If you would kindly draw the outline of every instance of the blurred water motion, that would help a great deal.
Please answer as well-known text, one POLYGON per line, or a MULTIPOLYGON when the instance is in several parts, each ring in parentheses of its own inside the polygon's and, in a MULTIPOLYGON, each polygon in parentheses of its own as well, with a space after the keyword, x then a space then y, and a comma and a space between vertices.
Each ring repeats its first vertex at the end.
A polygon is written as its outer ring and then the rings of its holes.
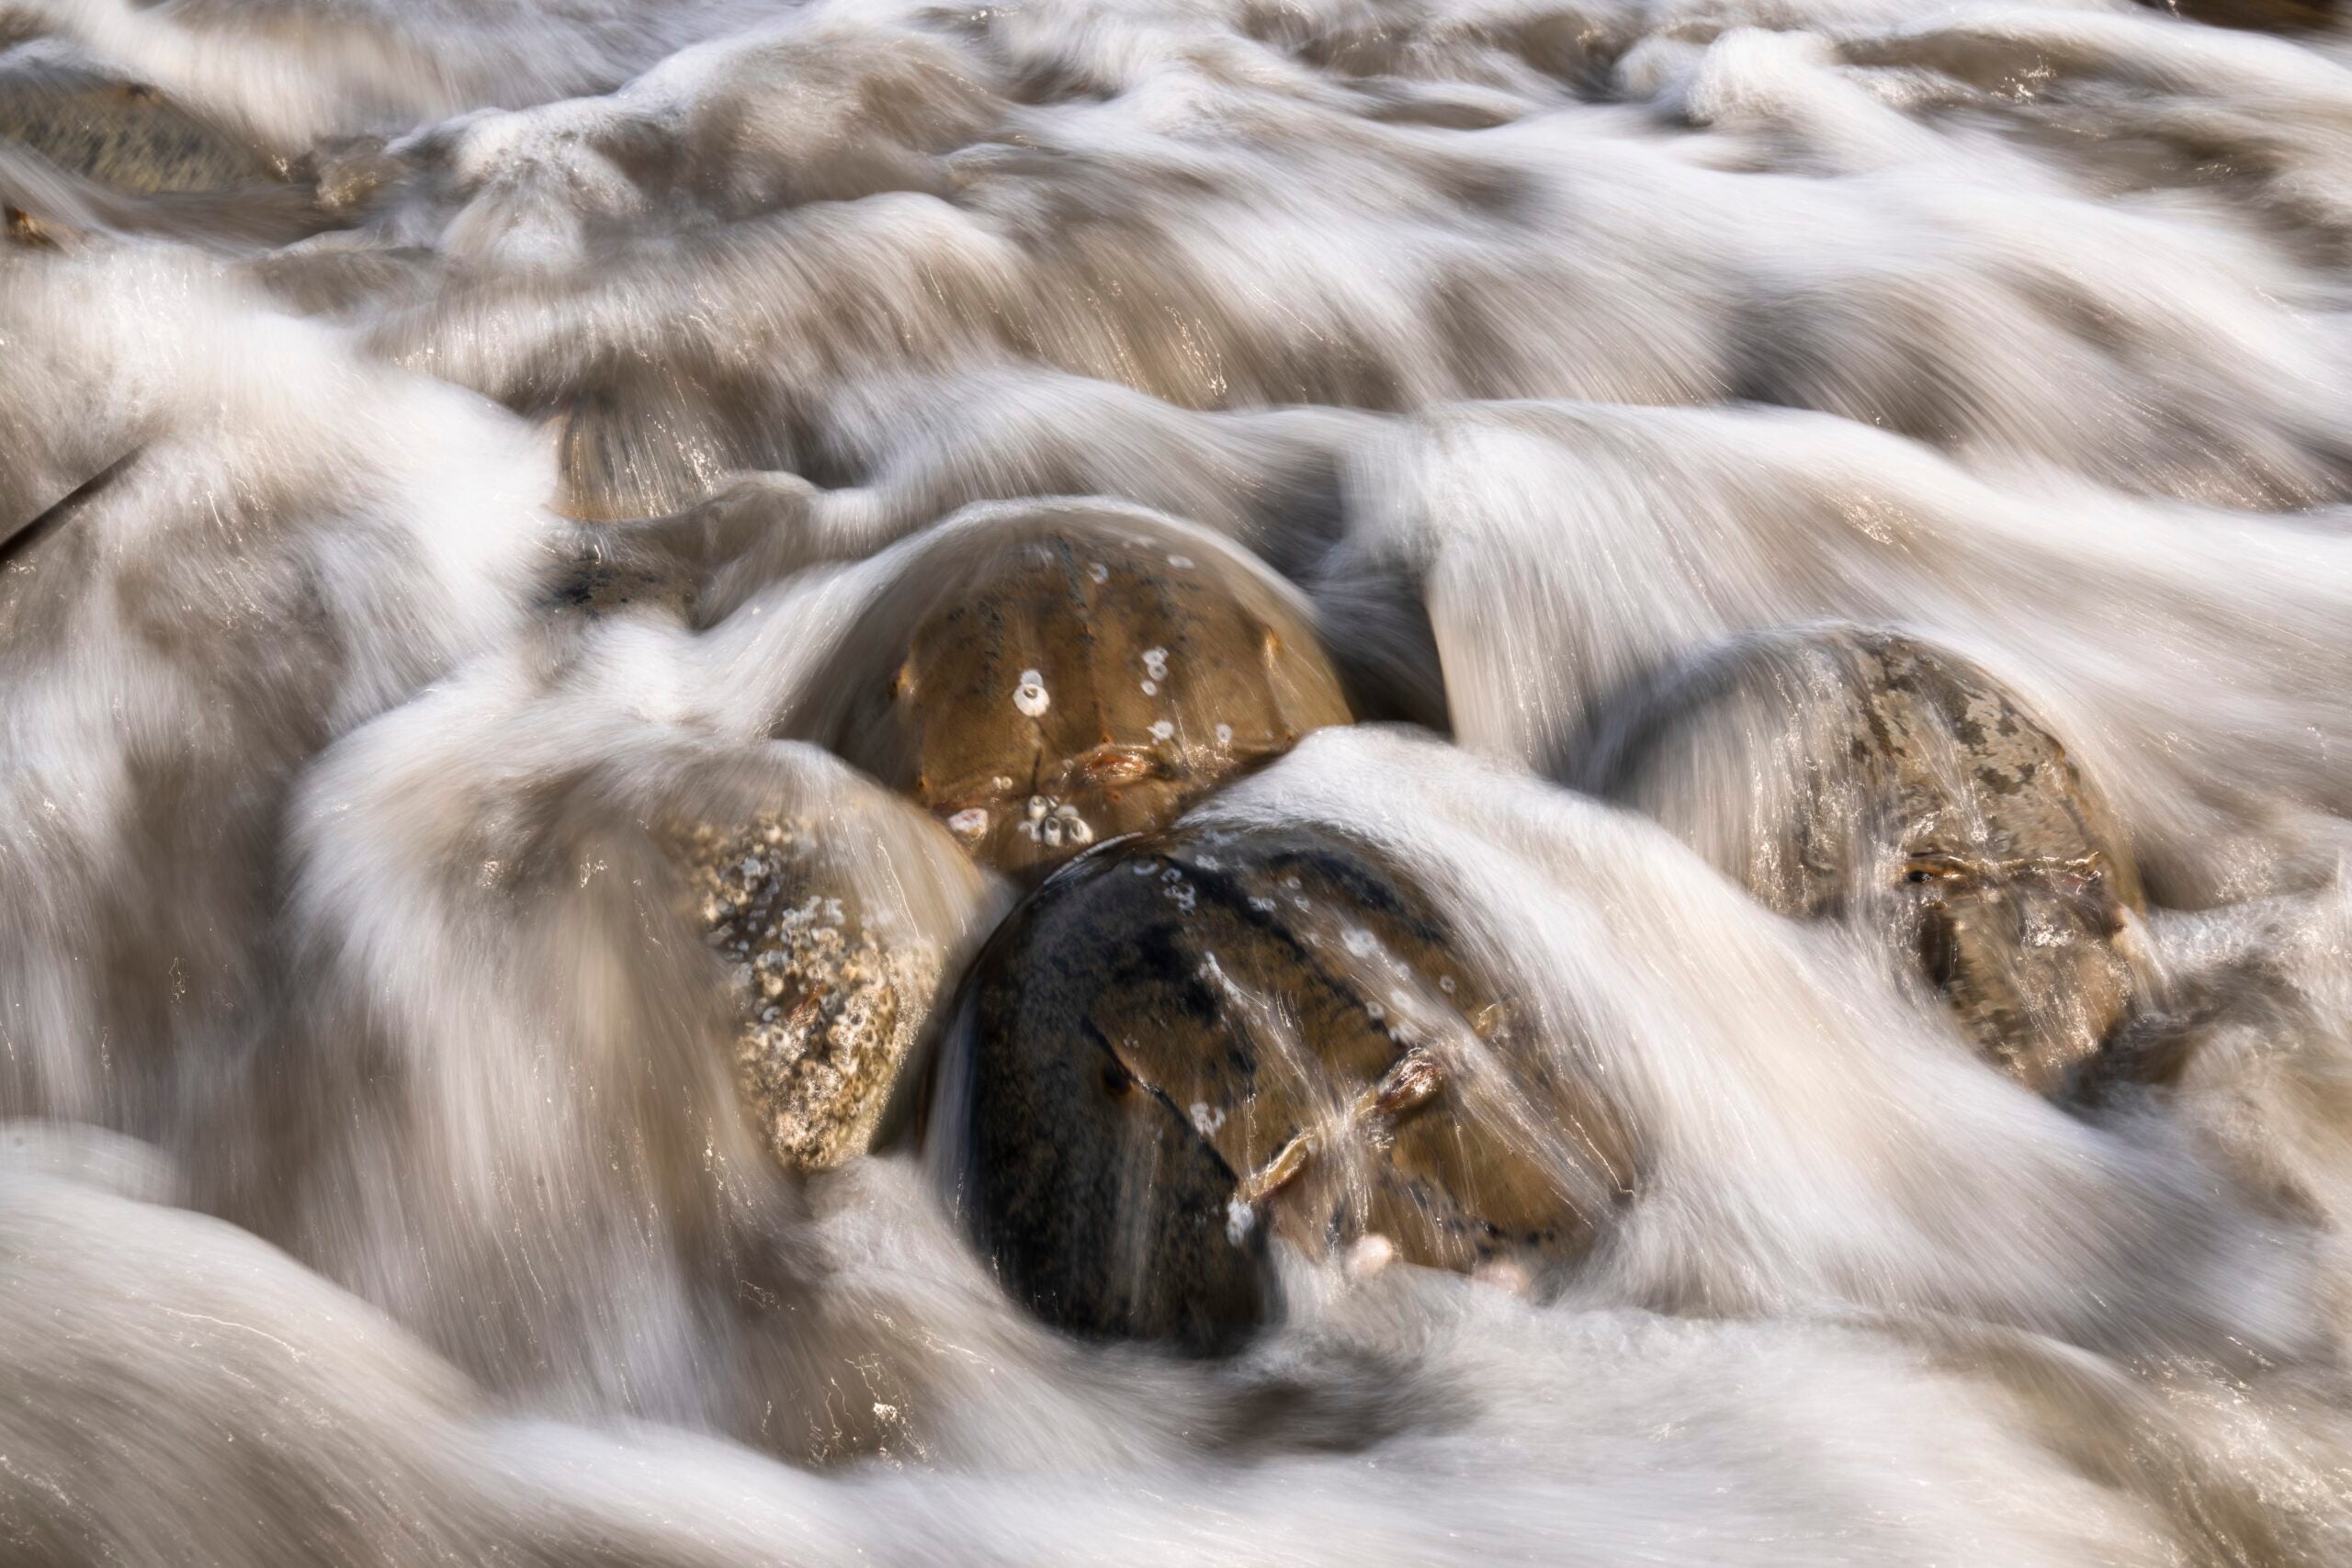
POLYGON ((2341 871, 2352 837, 2352 54, 2326 6, 1991 5, 1833 0, 1028 0, 1010 7, 753 0, 6 0, 0 24, 0 1562, 163 1564, 1140 1562, 2302 1564, 2352 1561, 2352 908, 2341 871))

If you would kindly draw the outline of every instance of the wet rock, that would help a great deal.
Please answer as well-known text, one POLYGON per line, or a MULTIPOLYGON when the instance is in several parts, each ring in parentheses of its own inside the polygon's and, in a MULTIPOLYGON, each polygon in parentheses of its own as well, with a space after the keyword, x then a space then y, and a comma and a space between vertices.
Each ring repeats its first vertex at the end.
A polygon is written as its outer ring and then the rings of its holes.
POLYGON ((940 979, 944 958, 937 945, 861 898, 809 820, 763 812, 741 826, 671 825, 666 841, 686 871, 691 917, 727 966, 738 1025, 734 1044, 738 1086, 773 1154, 788 1168, 808 1172, 835 1167, 866 1150, 940 979))
POLYGON ((1844 628, 1745 639, 1702 658, 1619 710, 1571 779, 1655 816, 1779 912, 1841 920, 1875 932, 1944 999, 1983 1053, 2031 1089, 2052 1092, 2112 1036, 2130 1007, 2134 976, 2120 945, 2129 913, 2143 907, 2131 856, 2109 810, 2063 745, 2012 692, 1968 661, 1906 636, 1844 628))
POLYGON ((391 151, 386 139, 377 136, 340 136, 322 139, 313 144, 306 160, 315 202, 322 212, 340 217, 361 213, 415 172, 410 160, 391 151))
POLYGON ((13 244, 34 249, 58 249, 60 245, 56 226, 13 206, 0 207, 0 228, 4 228, 7 240, 13 244))
POLYGON ((563 487, 558 502, 565 514, 594 523, 661 516, 681 512, 710 492, 727 471, 741 465, 736 445, 700 398, 647 377, 648 385, 585 393, 571 399, 558 413, 557 457, 563 487))
POLYGON ((2142 5, 2194 21, 2232 28, 2289 34, 2324 32, 2335 27, 2340 14, 2335 0, 2139 0, 2142 5))
POLYGON ((552 614, 576 614, 597 619, 633 613, 648 613, 673 619, 684 617, 691 604, 689 574, 677 561, 640 539, 618 534, 600 537, 594 525, 582 525, 560 539, 544 581, 539 608, 552 614))
POLYGON ((989 552, 950 596, 920 621, 881 707, 847 754, 916 795, 980 862, 1015 875, 1041 874, 1099 840, 1164 825, 1202 792, 1289 750, 1305 732, 1351 719, 1338 677, 1302 615, 1257 577, 1205 547, 1047 534, 1013 539, 989 552))
POLYGON ((1625 1141, 1460 951, 1449 927, 1413 886, 1356 846, 1324 832, 1182 830, 1080 858, 1052 878, 1010 917, 967 976, 943 1053, 933 1121, 977 1233, 1012 1292, 1054 1323, 1083 1334, 1171 1339, 1197 1350, 1227 1347, 1273 1310, 1268 1238, 1348 1259, 1366 1255, 1467 1271, 1498 1265, 1536 1272, 1581 1254, 1600 1217, 1632 1184, 1625 1141))
MULTIPOLYGON (((807 481, 787 473, 742 472, 730 475, 701 502, 674 513, 592 520, 568 514, 550 530, 547 567, 540 580, 540 608, 603 616, 628 610, 651 611, 703 632, 727 619, 752 592, 814 565, 834 564, 819 550, 806 549, 808 516, 817 492, 807 481)), ((858 676, 838 669, 824 679, 848 685, 858 676)))
POLYGON ((136 195, 212 192, 283 180, 284 173, 264 154, 233 133, 175 102, 158 89, 104 71, 28 51, 0 63, 0 140, 29 151, 72 174, 119 192, 136 195))

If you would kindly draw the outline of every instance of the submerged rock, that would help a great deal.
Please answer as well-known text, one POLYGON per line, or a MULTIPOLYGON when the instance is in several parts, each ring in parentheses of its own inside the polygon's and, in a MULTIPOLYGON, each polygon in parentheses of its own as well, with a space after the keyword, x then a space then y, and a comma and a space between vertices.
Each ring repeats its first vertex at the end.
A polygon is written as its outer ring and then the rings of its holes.
POLYGON ((26 149, 72 174, 127 195, 214 192, 285 179, 285 174, 260 152, 227 130, 184 107, 153 86, 62 60, 21 54, 0 63, 0 140, 26 149))
POLYGON ((1150 540, 1033 533, 993 548, 915 629, 881 714, 849 754, 914 794, 980 862, 1012 874, 1040 874, 1098 841, 1166 825, 1192 800, 1227 778, 1286 752, 1308 730, 1351 720, 1339 679, 1303 615, 1220 545, 1157 547, 1150 540))
POLYGON ((727 434, 706 407, 687 390, 647 377, 620 389, 589 392, 570 399, 558 414, 557 457, 562 489, 558 502, 564 513, 584 521, 605 522, 662 516, 681 512, 710 493, 728 471, 741 465, 727 434))
POLYGON ((582 525, 557 539, 537 605, 550 615, 580 615, 594 619, 632 613, 650 614, 672 619, 683 618, 691 610, 692 588, 689 571, 674 559, 622 533, 600 536, 596 526, 582 525))
POLYGON ((2336 0, 2139 0, 2139 4, 2194 21, 2224 28, 2292 35, 2327 31, 2336 24, 2341 11, 2336 0))
POLYGON ((2143 907, 2132 862, 2111 812, 2058 739, 2001 682, 1961 658, 1904 635, 1844 628, 1746 639, 1705 656, 1620 711, 1577 771, 1577 781, 1655 816, 1774 909, 1796 917, 1835 919, 1880 934, 1941 997, 1986 1055, 2030 1088, 2050 1093, 2102 1047, 2126 1016, 2133 972, 2119 944, 2130 913, 2143 907))
POLYGON ((763 812, 745 824, 723 828, 706 822, 671 827, 665 840, 686 872, 692 916, 727 966, 739 1027, 734 1042, 738 1086, 772 1152, 786 1168, 807 1171, 834 1168, 867 1148, 938 985, 944 960, 938 945, 863 900, 809 820, 763 812))
POLYGON ((1227 1346, 1273 1309, 1268 1237, 1362 1261, 1400 1261, 1526 1277, 1581 1254, 1605 1212, 1632 1184, 1625 1140, 1459 949, 1453 931, 1413 886, 1356 845, 1324 832, 1191 830, 1112 848, 1070 863, 1012 913, 967 976, 941 1058, 933 1130, 950 1150, 970 1221, 1012 1291, 1050 1321, 1083 1334, 1170 1338, 1202 1350, 1227 1346))

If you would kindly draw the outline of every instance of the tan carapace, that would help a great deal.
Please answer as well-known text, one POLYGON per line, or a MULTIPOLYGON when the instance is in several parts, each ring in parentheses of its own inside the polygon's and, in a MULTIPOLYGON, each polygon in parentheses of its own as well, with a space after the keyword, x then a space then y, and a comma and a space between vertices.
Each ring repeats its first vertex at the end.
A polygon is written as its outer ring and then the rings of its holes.
POLYGON ((967 584, 919 625, 888 695, 899 757, 911 759, 911 775, 899 778, 980 862, 1015 875, 1037 874, 1100 840, 1164 825, 1204 790, 1289 750, 1306 732, 1351 718, 1338 677, 1303 617, 1271 587, 1201 547, 1050 535, 1009 541, 977 566, 967 584))

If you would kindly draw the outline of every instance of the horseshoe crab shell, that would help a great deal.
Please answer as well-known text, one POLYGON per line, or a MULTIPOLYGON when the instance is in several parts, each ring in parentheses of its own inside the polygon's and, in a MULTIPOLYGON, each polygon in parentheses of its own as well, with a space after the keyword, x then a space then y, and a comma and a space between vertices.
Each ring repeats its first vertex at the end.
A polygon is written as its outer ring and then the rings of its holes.
POLYGON ((942 1054, 934 1122, 968 1218, 1013 1292, 1055 1324, 1082 1333, 1170 1339, 1198 1350, 1227 1347, 1274 1309, 1266 1247, 1272 1236, 1317 1253, 1367 1244, 1403 1261, 1467 1270, 1490 1263, 1521 1269, 1579 1257, 1600 1216, 1631 1184, 1624 1139, 1512 1024, 1509 1004, 1455 952, 1450 929, 1413 886, 1351 842, 1314 830, 1180 830, 1112 846, 1069 864, 1009 917, 967 977, 942 1054))
POLYGON ((2128 847, 2109 807, 2064 745, 2016 694, 1970 661, 1907 635, 1838 626, 1742 639, 1702 657, 1622 708, 1582 764, 1579 782, 1658 818, 1778 912, 1841 920, 1873 932, 1939 996, 1984 1054, 2030 1089, 2050 1093, 2099 1050, 2125 1017, 2134 983, 2120 941, 2129 915, 2144 907, 2128 847))

